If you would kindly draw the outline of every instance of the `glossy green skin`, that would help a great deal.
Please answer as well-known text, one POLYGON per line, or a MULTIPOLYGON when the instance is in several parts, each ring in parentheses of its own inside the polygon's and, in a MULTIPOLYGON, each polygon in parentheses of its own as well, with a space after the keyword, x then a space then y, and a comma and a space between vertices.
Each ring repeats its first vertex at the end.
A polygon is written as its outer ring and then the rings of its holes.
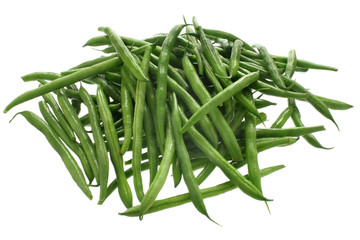
POLYGON ((115 31, 108 27, 105 27, 103 30, 108 36, 112 44, 115 48, 117 52, 122 60, 128 67, 130 71, 135 77, 138 81, 148 81, 147 77, 143 72, 140 66, 136 60, 119 35, 117 35, 115 31))
MULTIPOLYGON (((132 149, 133 159, 132 163, 133 173, 134 186, 137 198, 141 202, 144 195, 141 172, 141 164, 142 156, 141 158, 142 148, 142 139, 143 131, 144 113, 145 97, 147 82, 137 81, 136 86, 134 114, 133 129, 133 142, 132 149)), ((146 50, 141 64, 141 68, 145 75, 148 73, 148 68, 150 60, 151 50, 151 45, 146 50)))
POLYGON ((106 95, 110 96, 115 101, 120 103, 121 101, 121 95, 117 88, 114 85, 114 84, 101 77, 95 77, 91 79, 88 80, 99 85, 101 85, 106 95))
MULTIPOLYGON (((190 35, 186 35, 185 37, 193 44, 194 48, 194 52, 196 59, 196 61, 198 69, 199 74, 202 75, 204 74, 204 69, 203 58, 201 52, 202 51, 201 48, 200 44, 196 38, 190 35)), ((186 33, 194 33, 194 31, 188 26, 186 26, 186 33)))
POLYGON ((112 68, 121 64, 121 60, 118 58, 114 58, 94 65, 85 69, 81 69, 77 71, 72 74, 62 77, 58 78, 53 81, 41 86, 41 87, 28 91, 20 95, 7 105, 3 113, 9 112, 8 111, 15 106, 50 92, 57 90, 74 83, 78 82, 82 80, 107 71, 112 68))
POLYGON ((265 47, 259 44, 255 44, 257 45, 253 45, 259 50, 260 55, 265 62, 267 69, 268 70, 270 75, 276 86, 277 86, 282 89, 286 88, 285 87, 285 84, 272 58, 265 47))
MULTIPOLYGON (((169 77, 167 78, 169 90, 176 93, 178 97, 182 100, 191 112, 194 113, 200 108, 200 106, 194 98, 184 89, 174 80, 169 77)), ((205 117, 199 121, 199 126, 200 124, 201 128, 206 136, 213 145, 213 146, 217 146, 218 142, 218 136, 216 131, 212 123, 208 117, 207 116, 205 117)), ((152 64, 150 64, 150 69, 149 67, 150 72, 152 75, 156 75, 157 71, 156 66, 152 64)))
POLYGON ((103 137, 102 130, 100 126, 100 116, 94 101, 90 95, 85 88, 81 87, 79 91, 81 97, 88 110, 89 117, 92 131, 96 153, 99 169, 100 191, 99 201, 101 202, 105 200, 107 186, 108 182, 109 168, 109 162, 106 145, 103 137))
POLYGON ((106 141, 107 141, 110 154, 110 158, 114 168, 117 180, 119 196, 126 207, 128 208, 132 206, 132 195, 130 187, 128 183, 125 175, 123 163, 123 159, 120 153, 120 145, 112 116, 110 109, 109 109, 106 97, 101 87, 102 86, 98 86, 97 91, 97 101, 99 109, 100 118, 103 122, 106 141))
MULTIPOLYGON (((289 102, 289 106, 293 108, 293 113, 292 111, 291 117, 296 127, 304 127, 304 125, 301 119, 301 116, 299 111, 294 101, 290 99, 289 102)), ((330 148, 324 147, 315 137, 315 136, 310 133, 309 134, 305 134, 301 136, 312 146, 317 148, 328 149, 332 149, 330 148)))
POLYGON ((282 111, 278 117, 271 126, 271 128, 282 128, 285 124, 286 122, 292 115, 294 108, 293 106, 290 106, 286 108, 286 109, 282 111))
POLYGON ((27 74, 21 77, 24 82, 33 81, 35 81, 39 79, 46 80, 54 80, 60 77, 61 76, 57 73, 49 72, 32 72, 34 73, 27 74))
POLYGON ((45 120, 49 125, 59 136, 64 143, 78 156, 81 163, 86 176, 90 183, 93 181, 94 177, 91 167, 86 157, 86 155, 80 144, 69 137, 51 111, 49 107, 44 101, 40 101, 39 104, 39 108, 42 115, 45 120))
MULTIPOLYGON (((243 158, 240 148, 236 142, 236 138, 234 134, 231 130, 224 117, 217 107, 208 113, 212 121, 222 138, 228 150, 233 157, 234 160, 242 160, 243 158)), ((203 104, 205 104, 211 100, 211 96, 208 92, 203 83, 198 76, 196 71, 194 67, 185 54, 183 60, 183 67, 187 78, 191 85, 193 90, 203 104)))
MULTIPOLYGON (((133 115, 133 104, 130 92, 129 91, 124 83, 121 87, 121 96, 122 116, 124 125, 124 129, 125 133, 124 142, 121 148, 121 153, 123 156, 128 149, 131 143, 132 135, 133 115)), ((125 67, 124 65, 121 70, 122 70, 122 73, 125 67)), ((124 74, 122 78, 125 78, 124 74)))
POLYGON ((89 67, 94 65, 105 61, 110 59, 117 58, 118 56, 117 54, 113 54, 109 56, 104 56, 94 59, 87 61, 84 62, 78 65, 71 68, 70 70, 79 69, 89 67))
MULTIPOLYGON (((248 111, 245 115, 245 155, 248 167, 248 171, 249 177, 252 183, 261 191, 262 191, 260 169, 258 163, 258 159, 257 155, 258 153, 256 143, 257 138, 256 127, 256 116, 255 116, 249 112, 248 111)), ((245 93, 248 99, 253 102, 254 100, 252 95, 251 90, 247 89, 245 93)))
POLYGON ((18 113, 25 117, 27 121, 41 132, 42 132, 47 139, 50 144, 53 148, 60 156, 62 160, 69 172, 74 181, 87 197, 91 200, 92 196, 91 192, 88 187, 84 176, 80 168, 71 154, 66 147, 61 141, 59 137, 55 131, 43 120, 35 114, 29 111, 25 111, 18 113))
POLYGON ((286 128, 278 129, 272 128, 274 129, 256 129, 256 134, 258 138, 269 137, 296 137, 311 133, 320 131, 324 131, 326 129, 322 126, 315 126, 311 127, 300 127, 286 128))
POLYGON ((142 200, 140 208, 140 212, 139 216, 141 220, 141 218, 148 210, 151 207, 163 186, 165 182, 172 162, 175 155, 175 142, 174 140, 170 117, 168 115, 167 121, 166 134, 166 138, 163 156, 159 168, 153 181, 150 185, 148 190, 145 194, 142 200))
POLYGON ((240 58, 241 54, 241 50, 243 46, 243 42, 241 40, 237 39, 238 40, 235 40, 233 45, 231 54, 230 58, 229 69, 229 73, 231 79, 236 73, 238 71, 240 58))
POLYGON ((297 61, 296 53, 295 50, 290 50, 288 54, 288 59, 285 70, 285 75, 291 78, 293 75, 296 69, 297 61))
POLYGON ((197 183, 191 166, 190 157, 187 150, 181 131, 181 122, 179 110, 177 100, 174 92, 172 95, 172 119, 173 133, 175 141, 176 150, 176 154, 180 163, 181 171, 192 201, 197 210, 209 218, 203 199, 201 192, 197 183))
MULTIPOLYGON (((187 194, 183 194, 168 198, 155 201, 150 209, 148 210, 147 214, 182 205, 182 204, 189 203, 191 200, 189 193, 185 193, 187 194)), ((236 189, 236 185, 233 182, 229 181, 218 185, 199 190, 204 198, 207 198, 220 195, 229 191, 236 189)), ((139 216, 140 212, 140 206, 138 205, 126 210, 125 212, 118 214, 131 217, 135 217, 139 216)), ((266 176, 272 173, 285 167, 284 165, 280 165, 262 169, 260 173, 262 177, 266 176)), ((245 176, 248 180, 249 177, 246 174, 245 176)))
POLYGON ((197 122, 204 116, 213 110, 226 101, 246 87, 259 79, 259 75, 256 71, 255 73, 251 73, 238 80, 224 89, 224 90, 217 94, 204 104, 201 107, 198 111, 193 114, 189 120, 182 128, 182 133, 186 132, 186 130, 197 122))
POLYGON ((57 97, 59 104, 66 118, 76 135, 79 139, 80 143, 84 150, 87 158, 94 174, 97 183, 100 183, 99 172, 99 168, 98 163, 96 157, 96 153, 95 148, 89 136, 85 130, 81 122, 74 109, 64 94, 59 91, 57 97))
MULTIPOLYGON (((211 161, 222 170, 223 173, 231 180, 246 194, 255 199, 260 200, 264 200, 268 201, 269 199, 265 198, 259 190, 239 172, 230 164, 224 158, 216 149, 212 147, 210 143, 192 126, 187 133, 195 144, 209 159, 211 161)), ((186 123, 187 119, 185 113, 180 110, 180 114, 182 122, 186 123)))
POLYGON ((251 88, 260 92, 268 95, 286 98, 303 99, 307 99, 309 95, 309 94, 305 92, 297 92, 289 91, 275 87, 271 85, 261 81, 254 82, 256 83, 251 84, 251 88))
POLYGON ((159 57, 158 69, 156 79, 157 82, 156 87, 156 110, 157 120, 154 124, 158 124, 159 135, 161 143, 165 142, 164 137, 165 139, 165 132, 166 112, 167 88, 168 66, 169 65, 171 49, 173 48, 176 39, 185 25, 175 25, 171 30, 164 41, 162 46, 162 50, 159 57))
POLYGON ((71 139, 74 141, 75 141, 75 136, 73 131, 71 127, 65 117, 58 104, 55 99, 51 94, 52 93, 47 93, 42 96, 46 103, 48 103, 59 122, 59 123, 65 132, 69 137, 71 139))

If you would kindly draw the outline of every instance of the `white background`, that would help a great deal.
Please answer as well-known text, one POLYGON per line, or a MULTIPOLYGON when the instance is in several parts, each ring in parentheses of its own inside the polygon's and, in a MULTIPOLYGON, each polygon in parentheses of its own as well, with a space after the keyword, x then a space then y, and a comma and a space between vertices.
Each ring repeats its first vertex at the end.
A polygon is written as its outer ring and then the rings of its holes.
MULTIPOLYGON (((313 149, 303 139, 290 147, 273 149, 259 155, 260 168, 285 163, 286 168, 263 179, 263 191, 266 196, 275 200, 269 204, 272 214, 268 213, 264 204, 249 198, 237 190, 205 200, 209 213, 222 227, 215 225, 200 214, 189 204, 145 216, 143 220, 116 215, 125 209, 115 193, 103 206, 97 206, 98 189, 92 189, 95 200, 89 201, 74 184, 58 156, 42 135, 21 117, 16 118, 11 124, 7 123, 16 112, 26 109, 38 112, 37 99, 16 107, 8 113, 0 115, 1 166, 0 171, 0 239, 172 239, 347 239, 359 239, 360 208, 359 199, 359 115, 359 47, 360 39, 358 35, 360 18, 356 1, 186 1, 53 1, 22 1, 15 0, 1 2, 0 9, 1 39, 0 65, 1 69, 0 106, 1 110, 15 97, 25 91, 36 87, 38 83, 23 83, 19 76, 36 71, 63 71, 83 61, 101 56, 99 52, 81 47, 88 38, 99 34, 96 27, 108 25, 122 35, 142 39, 158 33, 168 32, 175 24, 182 23, 183 14, 189 21, 194 15, 202 26, 231 32, 251 44, 260 43, 266 46, 271 53, 285 56, 290 49, 296 49, 297 57, 337 67, 339 72, 312 71, 294 76, 296 80, 317 94, 351 103, 356 107, 347 111, 331 111, 341 129, 339 132, 332 123, 304 104, 299 104, 305 125, 324 125, 328 131, 315 134, 324 145, 335 148, 331 150, 313 149)), ((269 116, 268 127, 285 106, 285 101, 278 100, 278 105, 264 110, 269 116)), ((172 182, 168 181, 160 198, 183 192, 183 184, 176 190, 172 190, 172 182)), ((205 182, 204 186, 220 183, 225 178, 218 172, 217 178, 205 182)))

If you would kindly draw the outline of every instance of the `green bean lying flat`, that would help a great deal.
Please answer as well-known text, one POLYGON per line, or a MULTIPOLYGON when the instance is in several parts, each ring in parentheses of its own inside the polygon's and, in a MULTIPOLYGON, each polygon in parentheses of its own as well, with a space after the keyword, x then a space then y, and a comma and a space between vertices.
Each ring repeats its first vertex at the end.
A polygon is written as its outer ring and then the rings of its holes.
POLYGON ((239 92, 244 88, 255 81, 257 81, 259 77, 259 73, 255 72, 247 75, 244 77, 238 80, 226 88, 214 97, 209 101, 204 104, 198 111, 194 113, 187 123, 182 127, 182 132, 184 133, 185 132, 205 115, 207 114, 216 107, 220 105, 238 92, 239 92))
POLYGON ((3 113, 9 112, 8 111, 15 106, 42 95, 59 89, 66 86, 77 82, 90 77, 97 74, 102 73, 118 65, 120 65, 121 61, 119 58, 114 58, 94 65, 88 68, 80 70, 69 75, 55 79, 55 80, 36 89, 31 90, 24 93, 20 95, 7 105, 3 113))
MULTIPOLYGON (((159 211, 165 209, 181 205, 187 203, 191 201, 190 195, 187 193, 160 200, 155 201, 152 206, 148 211, 147 214, 159 211)), ((204 198, 216 196, 232 190, 236 188, 233 182, 229 181, 224 183, 211 187, 199 190, 204 198)), ((285 167, 284 165, 280 165, 272 167, 266 168, 261 170, 261 176, 263 177, 272 173, 285 167)), ((139 216, 140 206, 135 206, 131 208, 122 213, 118 213, 121 215, 130 216, 136 217, 134 216, 139 216)), ((245 177, 248 178, 247 174, 245 177)))
POLYGON ((81 144, 84 149, 87 158, 93 171, 94 176, 97 181, 97 183, 100 183, 99 174, 99 170, 98 163, 96 158, 96 154, 94 146, 89 136, 82 125, 80 120, 77 115, 74 109, 64 94, 60 91, 57 96, 58 101, 63 112, 71 127, 75 133, 78 137, 81 144))
POLYGON ((71 175, 73 179, 86 196, 90 199, 92 199, 92 195, 86 183, 85 178, 80 168, 71 154, 64 145, 59 138, 55 131, 51 129, 47 123, 35 114, 29 111, 24 111, 16 114, 14 117, 19 114, 25 117, 27 121, 41 132, 42 132, 49 142, 53 148, 61 157, 63 162, 71 175))
POLYGON ((109 169, 109 161, 105 141, 104 142, 102 131, 100 127, 100 117, 97 109, 95 103, 85 88, 81 87, 80 90, 80 95, 88 109, 91 126, 94 139, 94 142, 99 169, 100 191, 99 202, 104 201, 106 194, 107 185, 108 181, 109 169))
MULTIPOLYGON (((38 81, 41 86, 18 96, 4 108, 5 113, 15 106, 41 96, 45 101, 39 101, 39 108, 44 120, 29 111, 19 112, 44 135, 62 159, 71 176, 88 198, 93 198, 88 186, 99 189, 99 206, 117 189, 118 195, 126 210, 119 215, 138 216, 140 220, 146 214, 192 202, 197 211, 215 223, 209 216, 204 198, 218 195, 236 188, 252 198, 266 203, 270 200, 264 196, 262 189, 262 177, 284 167, 280 165, 260 170, 262 152, 271 149, 278 152, 285 147, 289 147, 303 137, 312 147, 326 149, 315 137, 316 132, 325 130, 324 125, 306 126, 303 122, 296 100, 309 105, 338 127, 331 110, 349 110, 353 105, 338 100, 315 94, 302 84, 300 76, 294 76, 299 72, 305 73, 313 69, 337 71, 337 68, 300 59, 293 48, 286 57, 271 54, 262 44, 249 45, 231 32, 204 28, 193 16, 191 25, 183 17, 183 22, 172 27, 169 32, 146 37, 142 40, 119 35, 109 27, 97 28, 106 35, 91 37, 84 46, 99 47, 96 51, 101 55, 59 72, 45 72, 36 71, 22 76, 23 82, 38 81), (200 189, 199 185, 213 175, 214 170, 218 170, 230 181, 208 188, 200 189), (169 177, 175 190, 185 189, 186 193, 158 200, 166 186, 169 177), (279 107, 285 99, 288 106, 281 109, 276 119, 270 119, 279 107), (133 189, 139 204, 133 207, 133 189), (249 173, 245 176, 238 170, 242 167, 249 173), (116 180, 107 181, 112 172, 116 180), (91 182, 96 178, 96 186, 91 182), (131 186, 129 181, 133 177, 131 186)), ((322 87, 330 88, 330 82, 322 87)), ((338 85, 339 91, 344 85, 338 85)))
POLYGON ((132 206, 132 193, 125 176, 122 157, 120 153, 120 146, 114 125, 111 113, 108 107, 105 95, 101 87, 102 86, 98 86, 97 93, 97 99, 99 110, 100 117, 104 125, 105 136, 109 146, 110 156, 111 161, 114 167, 115 173, 118 180, 118 188, 120 197, 125 206, 128 208, 132 206))
POLYGON ((59 136, 64 143, 78 156, 81 163, 84 171, 90 183, 93 181, 94 175, 92 171, 91 167, 86 157, 86 155, 80 144, 76 142, 72 139, 69 137, 55 117, 48 106, 44 101, 40 101, 39 104, 39 108, 42 115, 45 120, 49 125, 59 136))

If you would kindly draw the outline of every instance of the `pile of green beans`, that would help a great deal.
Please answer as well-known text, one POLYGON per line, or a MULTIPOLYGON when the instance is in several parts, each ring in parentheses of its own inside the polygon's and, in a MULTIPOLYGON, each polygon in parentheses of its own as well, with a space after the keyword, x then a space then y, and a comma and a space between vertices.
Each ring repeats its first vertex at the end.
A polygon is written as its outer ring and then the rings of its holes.
POLYGON ((272 55, 260 44, 250 45, 231 33, 204 28, 193 18, 192 24, 185 23, 174 26, 167 34, 159 34, 144 40, 139 40, 119 35, 109 27, 100 27, 99 31, 105 33, 88 40, 84 46, 94 47, 103 52, 103 56, 82 63, 60 73, 46 72, 33 72, 22 77, 23 81, 39 81, 39 87, 23 93, 8 104, 4 112, 24 102, 41 96, 39 107, 42 118, 30 111, 19 112, 29 123, 42 132, 52 146, 58 153, 74 181, 89 199, 93 198, 91 188, 99 187, 98 205, 102 204, 117 189, 119 197, 126 209, 121 215, 136 216, 142 219, 144 215, 190 202, 202 214, 211 220, 203 200, 237 188, 250 197, 266 203, 272 200, 262 194, 262 177, 281 169, 283 165, 259 169, 259 153, 271 148, 293 145, 301 136, 313 147, 327 149, 315 137, 313 133, 325 130, 323 126, 304 126, 296 101, 306 101, 323 116, 337 125, 330 111, 351 109, 351 104, 313 94, 297 81, 292 80, 294 73, 317 69, 337 71, 336 68, 297 59, 295 51, 291 50, 287 57, 272 55), (266 127, 267 116, 263 109, 277 104, 264 99, 267 95, 286 102, 287 106, 270 127, 266 127), (187 193, 159 200, 158 195, 171 175, 175 188, 183 181, 188 189, 187 193), (229 180, 213 187, 199 188, 202 184, 217 167, 229 180), (247 167, 248 175, 242 175, 238 168, 247 167), (109 181, 110 171, 114 171, 116 177, 113 181, 109 181), (142 184, 144 176, 148 176, 149 185, 142 184), (290 119, 294 126, 283 128, 290 119))

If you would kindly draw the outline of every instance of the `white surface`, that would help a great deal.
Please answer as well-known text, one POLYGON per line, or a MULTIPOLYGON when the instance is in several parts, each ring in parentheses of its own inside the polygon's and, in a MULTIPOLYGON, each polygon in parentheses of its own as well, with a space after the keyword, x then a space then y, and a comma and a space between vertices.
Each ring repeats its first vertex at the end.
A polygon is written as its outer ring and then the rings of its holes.
MULTIPOLYGON (((210 215, 224 227, 219 227, 197 213, 193 206, 189 204, 145 216, 141 223, 138 219, 116 215, 125 209, 115 194, 102 206, 98 206, 95 201, 89 201, 75 186, 60 159, 41 134, 20 117, 8 124, 12 116, 20 110, 29 109, 38 112, 37 99, 19 106, 0 116, 1 165, 0 170, 1 193, 0 202, 0 239, 130 239, 200 239, 341 239, 359 239, 360 235, 358 229, 360 210, 358 201, 360 180, 358 151, 359 121, 359 47, 358 24, 360 20, 356 1, 240 1, 154 1, 74 1, 3 1, 0 6, 1 37, 0 41, 1 51, 0 64, 1 68, 0 109, 4 109, 7 103, 22 92, 36 87, 37 83, 23 83, 19 76, 36 71, 63 71, 83 61, 99 56, 98 52, 81 47, 90 37, 101 34, 97 30, 98 26, 109 25, 120 34, 142 39, 158 33, 167 32, 176 24, 182 23, 183 14, 189 21, 194 15, 203 27, 225 30, 235 34, 251 44, 260 43, 266 46, 272 54, 286 55, 291 48, 297 49, 297 57, 339 67, 339 72, 316 71, 295 75, 296 80, 317 94, 351 103, 356 107, 347 111, 333 111, 334 116, 342 131, 338 132, 334 125, 310 108, 302 105, 304 122, 308 125, 324 124, 328 131, 315 134, 324 145, 336 147, 329 151, 312 148, 302 140, 288 148, 272 150, 259 155, 261 167, 285 163, 286 168, 263 179, 264 194, 275 200, 269 204, 272 212, 269 216, 264 204, 251 199, 237 190, 205 201, 210 215)), ((282 109, 280 102, 269 115, 272 122, 282 109)), ((162 197, 175 193, 170 182, 168 182, 162 197)), ((98 198, 98 190, 93 189, 94 199, 98 198)))

